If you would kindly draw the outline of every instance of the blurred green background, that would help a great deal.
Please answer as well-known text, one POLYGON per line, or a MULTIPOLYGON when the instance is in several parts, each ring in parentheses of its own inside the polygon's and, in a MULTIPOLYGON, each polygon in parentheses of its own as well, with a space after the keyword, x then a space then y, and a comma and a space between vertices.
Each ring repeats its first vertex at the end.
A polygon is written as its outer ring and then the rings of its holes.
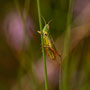
MULTIPOLYGON (((0 90, 45 90, 44 87, 44 76, 42 58, 40 36, 37 32, 39 29, 39 25, 37 7, 37 1, 35 0, 30 0, 30 5, 28 1, 29 0, 0 0, 0 90)), ((70 57, 67 63, 67 70, 64 71, 65 63, 63 63, 62 72, 63 70, 62 77, 63 87, 67 87, 66 88, 61 90, 90 90, 90 36, 90 24, 89 26, 90 18, 90 10, 89 12, 90 5, 90 1, 88 0, 72 0, 72 20, 70 36, 70 48, 69 46, 70 52, 70 57), (67 77, 67 80, 64 80, 65 77, 67 77), (67 83, 67 85, 63 84, 67 83)), ((40 0, 40 4, 41 14, 45 19, 48 24, 48 21, 52 19, 52 21, 50 24, 50 32, 54 40, 55 44, 56 47, 59 53, 61 53, 64 61, 65 59, 63 51, 64 47, 64 42, 66 26, 68 9, 69 0, 40 0)), ((47 63, 47 70, 49 90, 59 90, 59 66, 51 61, 49 57, 46 57, 47 63)), ((44 23, 42 20, 43 25, 44 27, 44 23)))

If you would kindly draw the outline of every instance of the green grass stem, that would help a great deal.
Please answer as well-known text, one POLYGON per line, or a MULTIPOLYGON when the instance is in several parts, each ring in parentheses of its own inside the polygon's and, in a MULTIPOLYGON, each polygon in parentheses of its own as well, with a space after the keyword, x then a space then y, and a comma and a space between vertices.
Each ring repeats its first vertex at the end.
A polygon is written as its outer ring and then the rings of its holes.
POLYGON ((41 19, 40 6, 40 2, 41 1, 37 0, 37 4, 38 12, 39 22, 41 34, 41 38, 42 50, 43 59, 44 69, 45 81, 45 90, 48 90, 48 83, 47 74, 46 61, 45 52, 44 47, 44 43, 42 31, 42 24, 41 19))
POLYGON ((63 52, 65 56, 65 59, 63 65, 63 80, 61 85, 63 85, 61 87, 63 88, 60 90, 69 90, 68 79, 69 79, 68 74, 68 67, 69 55, 69 51, 70 47, 69 49, 70 43, 70 34, 71 24, 72 12, 71 14, 72 9, 71 11, 72 4, 71 0, 69 0, 68 6, 67 19, 66 26, 65 39, 64 44, 64 48, 63 52))

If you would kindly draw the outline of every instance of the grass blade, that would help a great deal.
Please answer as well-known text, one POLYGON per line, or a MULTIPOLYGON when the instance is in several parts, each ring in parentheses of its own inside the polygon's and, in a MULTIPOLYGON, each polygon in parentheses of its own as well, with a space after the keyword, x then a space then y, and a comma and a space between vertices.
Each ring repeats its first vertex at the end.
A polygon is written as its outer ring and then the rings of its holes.
POLYGON ((41 20, 40 7, 40 2, 41 1, 37 0, 37 4, 38 12, 39 22, 41 34, 41 40, 42 48, 43 60, 44 68, 45 80, 45 90, 48 90, 48 83, 47 74, 46 61, 45 52, 44 47, 44 43, 42 31, 42 24, 41 20))

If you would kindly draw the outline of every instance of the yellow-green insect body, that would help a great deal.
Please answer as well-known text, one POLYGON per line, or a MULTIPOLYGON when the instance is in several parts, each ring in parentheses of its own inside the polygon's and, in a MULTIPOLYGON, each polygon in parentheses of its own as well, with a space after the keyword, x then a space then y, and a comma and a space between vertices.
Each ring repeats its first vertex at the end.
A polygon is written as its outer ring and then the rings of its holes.
MULTIPOLYGON (((49 30, 49 24, 46 24, 43 29, 42 31, 43 35, 44 43, 44 48, 47 55, 48 56, 53 60, 57 59, 56 58, 56 56, 60 56, 57 51, 54 45, 54 43, 49 30)), ((41 34, 41 32, 39 31, 37 32, 41 34)))

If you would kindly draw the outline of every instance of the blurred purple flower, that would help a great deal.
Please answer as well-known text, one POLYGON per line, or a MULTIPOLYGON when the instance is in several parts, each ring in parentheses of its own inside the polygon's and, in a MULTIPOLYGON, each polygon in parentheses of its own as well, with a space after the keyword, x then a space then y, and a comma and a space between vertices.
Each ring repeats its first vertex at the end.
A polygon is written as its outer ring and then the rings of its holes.
POLYGON ((29 18, 27 19, 25 29, 24 27, 24 23, 20 15, 16 12, 12 12, 10 13, 5 17, 4 22, 3 28, 4 30, 5 36, 10 46, 16 50, 22 51, 21 50, 22 48, 25 44, 25 48, 27 46, 31 38, 33 37, 32 34, 33 30, 32 32, 32 27, 34 27, 33 24, 32 20, 30 19, 32 18, 29 18))

